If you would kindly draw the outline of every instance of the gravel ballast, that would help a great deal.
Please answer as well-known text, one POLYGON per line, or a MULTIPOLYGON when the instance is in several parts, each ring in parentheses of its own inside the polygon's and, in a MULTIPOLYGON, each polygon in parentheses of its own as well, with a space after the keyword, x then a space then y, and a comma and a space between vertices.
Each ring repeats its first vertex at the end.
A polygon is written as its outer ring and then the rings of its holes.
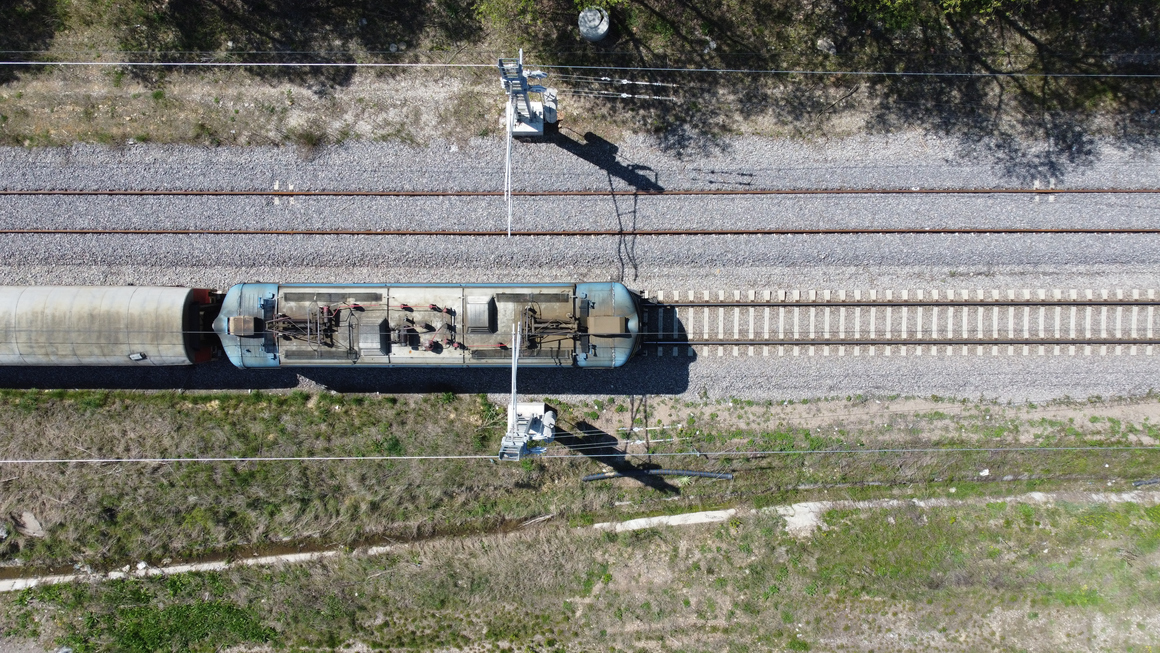
MULTIPOLYGON (((917 234, 856 236, 479 238, 396 237, 7 235, 0 243, 0 284, 172 284, 222 288, 241 281, 362 282, 623 281, 633 289, 674 291, 980 289, 1160 288, 1160 235, 949 235, 917 234)), ((1160 166, 1155 152, 1102 146, 1082 165, 1018 169, 945 139, 906 135, 821 143, 738 138, 696 159, 670 156, 641 137, 622 144, 518 144, 514 184, 520 190, 756 188, 1033 188, 1160 188, 1160 166)), ((1153 388, 1160 356, 835 356, 735 357, 642 358, 612 372, 530 371, 521 375, 521 388, 530 395, 667 394, 775 399, 857 394, 930 394, 1024 400, 1144 393, 1153 388)), ((0 149, 1 188, 274 190, 395 190, 499 190, 502 186, 502 145, 498 140, 415 148, 394 144, 357 143, 321 150, 306 158, 294 148, 78 147, 66 149, 0 149)), ((838 228, 849 227, 915 228, 956 226, 1116 228, 1160 226, 1160 195, 1059 197, 1019 196, 660 197, 517 198, 516 229, 838 228)), ((94 197, 7 197, 0 197, 0 228, 504 229, 507 221, 502 198, 284 198, 94 197)), ((202 368, 163 370, 4 369, 2 385, 13 387, 284 388, 321 385, 337 390, 503 392, 508 381, 504 371, 328 370, 245 372, 215 362, 202 368)))

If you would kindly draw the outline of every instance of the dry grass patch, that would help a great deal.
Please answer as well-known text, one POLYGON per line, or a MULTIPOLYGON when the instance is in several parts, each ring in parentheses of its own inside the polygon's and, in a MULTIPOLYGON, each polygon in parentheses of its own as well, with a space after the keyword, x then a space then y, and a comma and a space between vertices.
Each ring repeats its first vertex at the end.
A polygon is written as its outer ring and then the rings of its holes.
MULTIPOLYGON (((578 5, 570 0, 405 0, 386 10, 345 1, 314 7, 280 0, 265 3, 138 0, 27 0, 5 15, 12 29, 0 30, 0 50, 32 52, 44 61, 77 59, 173 61, 271 62, 489 63, 523 45, 532 63, 651 68, 798 70, 832 74, 708 74, 638 71, 593 73, 673 86, 616 86, 557 74, 548 81, 562 89, 562 120, 579 134, 591 130, 610 140, 629 132, 653 134, 664 150, 690 158, 725 146, 729 134, 824 138, 869 132, 924 131, 955 138, 974 156, 988 158, 1014 177, 1057 176, 1063 168, 1092 161, 1096 136, 1112 138, 1124 146, 1148 148, 1157 145, 1156 84, 1130 75, 1156 73, 1156 61, 1145 53, 1156 51, 1160 29, 1152 3, 1042 0, 969 2, 858 0, 686 3, 675 0, 610 2, 613 34, 598 46, 582 42, 575 27, 578 5), (572 96, 627 89, 635 95, 674 96, 676 101, 572 96), (848 76, 844 71, 955 73, 915 77, 848 76), (994 76, 995 72, 1075 74, 1044 79, 994 76)), ((147 68, 64 69, 45 65, 0 70, 0 142, 31 146, 90 142, 121 144, 129 139, 206 144, 295 144, 308 125, 318 144, 387 137, 419 143, 496 133, 502 98, 491 69, 366 73, 347 68, 246 68, 214 71, 147 68), (169 102, 150 103, 157 91, 169 102)))

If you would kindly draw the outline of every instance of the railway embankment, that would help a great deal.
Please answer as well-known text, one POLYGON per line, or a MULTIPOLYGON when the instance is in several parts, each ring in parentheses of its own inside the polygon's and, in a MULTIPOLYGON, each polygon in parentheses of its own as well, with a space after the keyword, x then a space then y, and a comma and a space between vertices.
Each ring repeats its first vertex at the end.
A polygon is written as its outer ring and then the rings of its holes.
POLYGON ((208 393, 8 390, 0 392, 0 426, 4 434, 5 493, 2 513, 31 513, 42 526, 39 536, 21 535, 14 524, 2 546, 7 565, 33 569, 79 564, 115 569, 127 563, 193 560, 216 553, 262 554, 269 547, 355 546, 457 533, 486 532, 546 514, 564 515, 574 523, 687 511, 751 501, 756 505, 828 498, 882 498, 904 490, 919 498, 944 496, 952 484, 986 494, 1096 486, 1122 492, 1131 481, 1154 476, 1160 420, 1155 398, 1010 404, 982 400, 852 396, 781 402, 736 399, 698 402, 652 397, 546 400, 560 412, 563 431, 548 455, 516 465, 497 465, 492 458, 503 422, 502 407, 481 396, 434 395, 396 396, 332 393, 208 393), (735 473, 734 481, 640 476, 651 467, 677 467, 735 473), (624 473, 627 479, 581 483, 580 476, 607 469, 624 473))
POLYGON ((671 633, 708 645, 717 640, 830 647, 843 642, 854 617, 877 620, 869 638, 956 650, 997 642, 1027 642, 1046 619, 1067 633, 1109 642, 1147 641, 1156 618, 1146 607, 1156 589, 1146 571, 1160 539, 1151 500, 1132 498, 1132 481, 1154 478, 1159 430, 1156 397, 1024 404, 895 396, 818 398, 807 401, 681 401, 671 398, 546 399, 560 410, 565 431, 547 456, 512 466, 491 462, 500 411, 484 397, 342 395, 330 393, 151 393, 5 390, 0 405, 5 459, 91 461, 6 465, 3 513, 33 514, 43 535, 11 528, 3 544, 7 579, 54 573, 128 573, 98 586, 85 583, 36 588, 4 598, 6 633, 64 643, 116 642, 128 632, 171 624, 198 618, 222 640, 325 646, 327 641, 461 647, 484 642, 545 646, 602 640, 612 647, 671 633), (587 526, 731 508, 730 518, 676 532, 650 527, 619 533, 587 526), (316 565, 179 566, 279 555, 319 557, 316 565), (674 467, 734 472, 734 481, 642 475, 651 466, 674 467), (542 622, 522 623, 515 595, 552 608, 542 622), (610 467, 627 478, 582 484, 581 475, 610 467), (137 576, 137 571, 177 566, 184 573, 137 576), (315 555, 323 551, 367 551, 377 555, 315 555), (807 511, 813 530, 804 535, 798 523, 807 511), (138 612, 125 613, 128 591, 138 612), (328 609, 343 618, 319 621, 328 609), (519 528, 544 514, 555 518, 519 528))

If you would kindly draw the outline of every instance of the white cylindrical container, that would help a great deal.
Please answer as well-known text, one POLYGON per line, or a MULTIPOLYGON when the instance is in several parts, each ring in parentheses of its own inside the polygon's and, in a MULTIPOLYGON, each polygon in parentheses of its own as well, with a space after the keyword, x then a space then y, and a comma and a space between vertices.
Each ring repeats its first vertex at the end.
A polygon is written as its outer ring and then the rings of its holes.
POLYGON ((610 20, 609 15, 604 9, 596 7, 590 7, 585 9, 580 13, 579 20, 579 28, 581 36, 587 41, 592 42, 597 42, 606 37, 610 27, 610 20))

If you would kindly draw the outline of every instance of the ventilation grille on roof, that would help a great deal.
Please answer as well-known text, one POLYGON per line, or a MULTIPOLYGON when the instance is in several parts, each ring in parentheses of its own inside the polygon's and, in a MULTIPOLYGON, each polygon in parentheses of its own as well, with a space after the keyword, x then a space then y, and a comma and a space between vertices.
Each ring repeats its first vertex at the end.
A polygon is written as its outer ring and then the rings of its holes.
POLYGON ((467 297, 467 315, 466 324, 468 334, 493 334, 497 332, 497 314, 496 303, 492 297, 484 296, 467 297))

